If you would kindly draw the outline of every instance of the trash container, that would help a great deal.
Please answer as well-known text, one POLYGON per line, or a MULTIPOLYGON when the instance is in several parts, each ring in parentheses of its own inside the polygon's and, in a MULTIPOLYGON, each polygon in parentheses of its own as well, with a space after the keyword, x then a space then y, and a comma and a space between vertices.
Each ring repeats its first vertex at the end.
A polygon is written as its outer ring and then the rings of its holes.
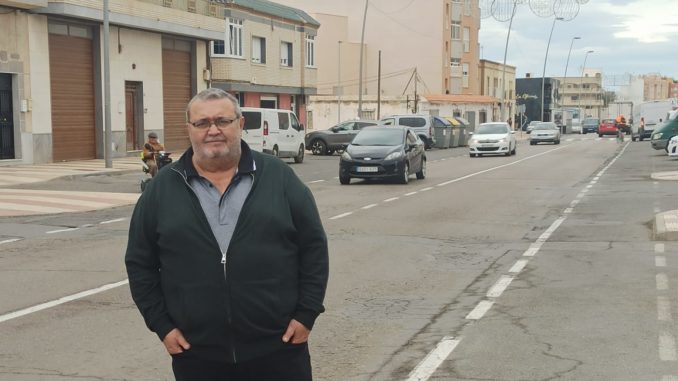
POLYGON ((441 149, 445 149, 449 148, 449 144, 452 130, 452 126, 448 120, 442 118, 434 117, 433 120, 434 134, 436 142, 435 143, 435 147, 441 149))
POLYGON ((459 132, 458 128, 460 124, 455 118, 451 117, 445 117, 451 124, 452 126, 450 138, 449 143, 449 148, 458 147, 459 143, 459 132))
POLYGON ((468 132, 470 132, 470 123, 465 119, 461 117, 455 117, 456 120, 460 123, 459 132, 460 137, 459 138, 459 146, 466 146, 467 142, 468 132))

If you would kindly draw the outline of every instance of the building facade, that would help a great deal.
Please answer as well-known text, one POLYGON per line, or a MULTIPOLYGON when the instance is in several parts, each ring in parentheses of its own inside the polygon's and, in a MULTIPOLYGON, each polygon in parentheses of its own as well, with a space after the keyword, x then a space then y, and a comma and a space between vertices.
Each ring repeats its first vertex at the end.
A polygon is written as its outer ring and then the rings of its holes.
MULTIPOLYGON (((0 0, 0 111, 0 159, 6 162, 40 163, 104 157, 104 37, 101 2, 85 0, 0 0)), ((189 144, 185 123, 185 108, 192 95, 208 86, 204 74, 208 69, 208 41, 224 36, 223 6, 206 0, 167 1, 143 0, 109 0, 110 36, 109 43, 112 156, 125 156, 140 149, 149 131, 157 132, 168 149, 184 150, 189 144)))
POLYGON ((604 97, 604 90, 602 84, 602 74, 599 70, 593 69, 586 69, 582 77, 559 77, 553 78, 559 82, 558 95, 558 103, 557 107, 570 108, 578 108, 582 110, 582 116, 589 117, 599 118, 601 114, 601 109, 605 106, 604 97))
MULTIPOLYGON (((496 98, 499 103, 497 109, 501 111, 501 99, 504 98, 504 113, 507 118, 512 115, 516 115, 516 103, 515 80, 516 68, 513 66, 505 65, 492 61, 481 59, 479 67, 480 69, 480 95, 482 95, 496 98)), ((491 116, 491 121, 503 121, 506 119, 501 116, 500 111, 491 116)))
POLYGON ((301 10, 266 1, 256 0, 218 0, 224 7, 225 31, 223 38, 210 42, 210 62, 211 86, 220 88, 233 94, 239 99, 242 106, 286 109, 295 111, 302 124, 306 123, 306 105, 308 96, 316 94, 318 48, 317 37, 320 23, 301 10))
POLYGON ((538 78, 526 77, 528 78, 520 78, 516 79, 516 93, 517 105, 524 105, 525 109, 524 114, 528 121, 552 121, 552 114, 553 110, 559 107, 558 99, 559 97, 559 81, 554 78, 538 78), (542 115, 542 83, 544 88, 543 109, 542 115))
POLYGON ((660 100, 670 98, 670 89, 673 83, 673 79, 657 74, 649 74, 642 76, 644 83, 644 100, 647 101, 656 100, 660 100))

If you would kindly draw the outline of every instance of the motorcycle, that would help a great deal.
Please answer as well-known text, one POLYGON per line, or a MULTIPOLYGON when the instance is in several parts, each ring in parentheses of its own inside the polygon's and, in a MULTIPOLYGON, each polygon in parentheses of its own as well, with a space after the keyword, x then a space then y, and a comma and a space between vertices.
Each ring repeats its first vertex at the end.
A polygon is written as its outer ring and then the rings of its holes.
MULTIPOLYGON (((171 157, 170 159, 171 152, 163 151, 154 151, 153 153, 158 172, 165 166, 173 162, 171 157)), ((143 152, 142 155, 142 171, 151 177, 147 177, 141 180, 140 184, 141 192, 143 192, 148 184, 152 179, 150 168, 147 163, 143 159, 143 152)), ((147 149, 152 150, 150 145, 146 144, 145 147, 147 149)))

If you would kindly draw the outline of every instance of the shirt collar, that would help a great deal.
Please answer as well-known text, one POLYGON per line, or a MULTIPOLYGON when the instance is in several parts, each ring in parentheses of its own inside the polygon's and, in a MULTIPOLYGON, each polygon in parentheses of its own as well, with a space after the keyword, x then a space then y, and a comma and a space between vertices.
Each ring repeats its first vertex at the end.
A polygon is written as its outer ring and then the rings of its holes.
MULTIPOLYGON (((241 139, 241 154, 235 176, 239 176, 256 171, 256 166, 250 147, 241 139)), ((200 177, 200 176, 192 161, 192 158, 194 154, 193 148, 191 147, 185 152, 185 171, 187 178, 196 177, 200 177)))

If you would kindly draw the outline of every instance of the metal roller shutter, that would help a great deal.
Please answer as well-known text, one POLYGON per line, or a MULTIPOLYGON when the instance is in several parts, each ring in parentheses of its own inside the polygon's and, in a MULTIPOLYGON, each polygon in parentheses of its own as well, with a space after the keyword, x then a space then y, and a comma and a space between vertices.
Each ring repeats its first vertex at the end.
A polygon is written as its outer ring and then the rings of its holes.
POLYGON ((192 96, 191 77, 191 67, 190 52, 175 50, 163 49, 162 53, 163 71, 164 135, 164 144, 167 150, 183 150, 188 148, 190 144, 186 128, 185 113, 186 107, 192 96))
POLYGON ((95 108, 93 66, 93 48, 91 39, 54 34, 49 34, 49 46, 53 151, 53 161, 88 159, 96 158, 95 115, 95 108))

